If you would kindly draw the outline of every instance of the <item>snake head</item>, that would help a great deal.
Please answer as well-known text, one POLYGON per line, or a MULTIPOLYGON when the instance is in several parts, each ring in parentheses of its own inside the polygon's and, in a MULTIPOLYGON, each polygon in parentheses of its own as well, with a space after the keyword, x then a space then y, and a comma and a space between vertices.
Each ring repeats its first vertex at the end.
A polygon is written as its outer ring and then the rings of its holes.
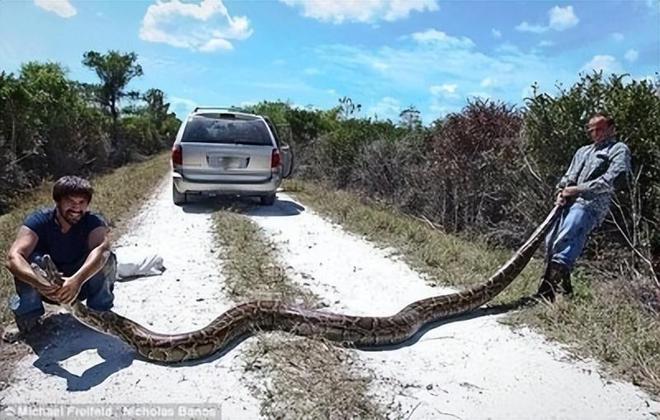
POLYGON ((30 264, 32 268, 36 274, 45 279, 45 283, 49 285, 55 285, 60 286, 64 283, 62 279, 62 274, 58 270, 51 257, 47 254, 42 257, 42 263, 43 267, 35 263, 30 264))

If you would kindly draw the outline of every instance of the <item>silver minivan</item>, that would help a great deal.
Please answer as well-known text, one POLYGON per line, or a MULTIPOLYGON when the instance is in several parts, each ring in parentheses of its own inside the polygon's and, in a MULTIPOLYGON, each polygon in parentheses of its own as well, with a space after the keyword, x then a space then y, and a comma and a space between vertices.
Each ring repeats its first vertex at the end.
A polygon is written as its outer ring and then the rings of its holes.
POLYGON ((272 205, 276 197, 276 191, 283 179, 291 174, 292 166, 292 154, 289 146, 281 141, 274 125, 267 117, 220 108, 205 108, 199 107, 194 109, 180 127, 173 145, 172 152, 173 202, 178 205, 185 204, 191 194, 259 196, 263 205, 272 205))

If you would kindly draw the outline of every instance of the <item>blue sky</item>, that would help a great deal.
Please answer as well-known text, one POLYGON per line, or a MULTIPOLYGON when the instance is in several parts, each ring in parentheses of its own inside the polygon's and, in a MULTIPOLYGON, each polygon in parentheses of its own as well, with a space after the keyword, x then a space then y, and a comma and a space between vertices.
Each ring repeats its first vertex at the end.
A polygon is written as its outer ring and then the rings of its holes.
POLYGON ((607 72, 627 73, 638 79, 655 77, 660 70, 660 0, 556 1, 335 0, 208 0, 180 1, 0 0, 0 70, 17 73, 22 63, 33 60, 63 63, 72 79, 95 82, 95 74, 80 63, 85 50, 105 52, 110 49, 137 52, 145 75, 131 82, 129 88, 142 90, 153 87, 162 88, 180 118, 195 105, 242 105, 267 100, 288 100, 297 106, 327 108, 337 105, 339 97, 348 96, 363 107, 362 115, 397 120, 400 111, 413 104, 427 123, 449 112, 460 110, 471 97, 493 98, 520 105, 535 81, 544 92, 555 93, 557 84, 571 85, 581 72, 601 69, 607 72))

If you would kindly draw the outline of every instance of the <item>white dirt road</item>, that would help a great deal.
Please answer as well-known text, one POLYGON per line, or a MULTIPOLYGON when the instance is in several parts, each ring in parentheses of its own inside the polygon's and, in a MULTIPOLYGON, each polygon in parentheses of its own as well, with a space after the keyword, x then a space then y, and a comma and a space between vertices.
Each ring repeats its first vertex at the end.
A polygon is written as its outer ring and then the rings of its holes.
MULTIPOLYGON (((591 361, 574 361, 565 351, 529 330, 514 331, 498 322, 498 316, 489 315, 447 323, 427 332, 412 345, 388 351, 357 351, 365 367, 374 371, 379 378, 373 385, 374 393, 392 398, 399 403, 406 418, 511 419, 580 419, 585 420, 656 419, 652 413, 660 411, 660 405, 633 385, 607 379, 601 376, 597 364, 591 361)), ((288 268, 290 277, 324 298, 329 310, 350 314, 369 315, 391 315, 413 301, 452 291, 429 286, 425 279, 391 254, 393 250, 378 249, 372 244, 324 220, 285 194, 280 194, 274 209, 262 208, 252 212, 252 217, 278 246, 282 265, 288 268)))
MULTIPOLYGON (((497 316, 487 315, 446 323, 423 334, 415 344, 385 351, 355 351, 362 364, 378 375, 372 386, 373 393, 400 404, 402 414, 410 418, 507 419, 653 419, 660 405, 633 385, 605 379, 594 362, 572 360, 560 347, 527 330, 515 332, 497 322, 497 316)), ((202 363, 173 367, 144 362, 118 340, 90 331, 64 315, 50 318, 43 339, 31 344, 37 353, 26 357, 19 363, 12 386, 0 392, 0 406, 9 407, 30 401, 33 405, 48 403, 210 403, 221 404, 223 419, 259 417, 259 403, 250 394, 243 376, 242 343, 220 357, 202 363)), ((387 315, 418 299, 450 291, 429 286, 424 278, 386 251, 343 231, 281 192, 274 207, 258 207, 249 215, 278 247, 281 262, 293 279, 322 297, 331 310, 354 314, 387 315)), ((211 211, 203 206, 179 207, 172 205, 168 178, 134 221, 132 230, 118 241, 122 247, 147 247, 163 256, 167 269, 163 275, 116 284, 116 311, 159 332, 180 332, 200 327, 231 306, 223 292, 223 280, 212 235, 211 211)))

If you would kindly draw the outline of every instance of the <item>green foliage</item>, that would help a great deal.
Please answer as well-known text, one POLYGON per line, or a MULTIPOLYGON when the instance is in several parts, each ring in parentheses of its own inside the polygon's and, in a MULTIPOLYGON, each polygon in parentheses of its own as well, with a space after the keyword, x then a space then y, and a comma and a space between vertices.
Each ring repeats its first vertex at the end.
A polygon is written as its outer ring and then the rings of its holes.
POLYGON ((407 129, 413 131, 422 129, 421 113, 414 105, 410 105, 409 107, 400 112, 399 116, 400 118, 399 126, 407 129))
POLYGON ((107 108, 116 122, 119 114, 117 106, 120 99, 127 96, 136 96, 131 93, 125 91, 127 84, 135 77, 142 76, 143 72, 142 68, 137 62, 137 53, 129 53, 123 54, 117 51, 110 50, 107 54, 102 54, 95 51, 84 52, 82 64, 94 70, 101 81, 97 91, 97 99, 101 105, 107 108))
MULTIPOLYGON (((617 129, 617 138, 627 144, 632 152, 634 169, 640 176, 637 186, 641 200, 641 218, 649 223, 652 229, 656 232, 654 242, 660 243, 660 236, 657 232, 660 221, 660 139, 660 96, 658 86, 646 80, 632 80, 625 76, 612 76, 607 79, 600 73, 586 75, 572 87, 561 89, 556 97, 538 93, 536 87, 532 97, 527 100, 527 109, 524 120, 524 134, 528 154, 535 163, 539 174, 545 183, 546 191, 550 190, 565 171, 575 150, 590 142, 584 127, 590 117, 598 111, 614 118, 617 129)), ((628 201, 624 193, 623 202, 628 201)))
POLYGON ((134 150, 143 154, 153 154, 164 148, 155 122, 145 116, 133 115, 122 118, 121 125, 122 135, 127 138, 131 139, 131 145, 134 150))
POLYGON ((268 116, 274 124, 279 125, 287 124, 286 114, 291 108, 290 102, 285 102, 279 101, 273 102, 267 101, 263 101, 257 104, 248 106, 244 108, 244 111, 255 114, 268 116))
POLYGON ((125 91, 126 87, 133 78, 142 76, 143 72, 142 68, 137 62, 137 54, 132 52, 124 54, 111 50, 106 54, 102 54, 95 51, 84 52, 82 64, 95 71, 102 83, 96 87, 96 101, 110 114, 113 123, 111 136, 112 144, 112 160, 118 164, 126 162, 130 155, 124 143, 125 138, 120 133, 118 122, 120 116, 119 103, 122 98, 128 97, 134 99, 139 98, 139 93, 125 91))
POLYGON ((125 141, 127 150, 148 155, 155 153, 173 143, 180 123, 175 114, 169 112, 170 104, 165 102, 165 95, 160 89, 149 89, 140 98, 145 105, 133 105, 125 110, 126 115, 120 121, 122 136, 129 140, 125 141))
POLYGON ((344 96, 337 101, 339 101, 339 105, 338 109, 340 118, 345 120, 353 118, 357 114, 361 111, 362 105, 355 103, 350 97, 344 96))
MULTIPOLYGON (((55 178, 65 174, 90 175, 129 160, 134 152, 143 155, 153 154, 169 146, 174 138, 180 122, 170 110, 162 91, 150 88, 141 98, 146 105, 136 107, 136 114, 123 121, 117 107, 118 99, 130 95, 124 89, 129 80, 142 73, 135 54, 120 54, 112 51, 106 55, 90 52, 85 54, 85 63, 96 69, 104 83, 101 87, 81 83, 68 79, 66 70, 57 63, 30 62, 23 65, 17 77, 0 71, 0 146, 4 152, 0 156, 0 214, 8 209, 13 199, 45 178, 55 178), (111 159, 111 154, 122 159, 111 159)), ((139 97, 131 92, 133 98, 139 97)))
POLYGON ((323 179, 330 180, 340 187, 346 186, 352 179, 357 166, 362 157, 361 153, 364 147, 374 141, 398 138, 402 133, 390 122, 373 121, 366 119, 348 119, 339 122, 337 128, 321 136, 315 150, 315 163, 311 165, 310 173, 323 179))

